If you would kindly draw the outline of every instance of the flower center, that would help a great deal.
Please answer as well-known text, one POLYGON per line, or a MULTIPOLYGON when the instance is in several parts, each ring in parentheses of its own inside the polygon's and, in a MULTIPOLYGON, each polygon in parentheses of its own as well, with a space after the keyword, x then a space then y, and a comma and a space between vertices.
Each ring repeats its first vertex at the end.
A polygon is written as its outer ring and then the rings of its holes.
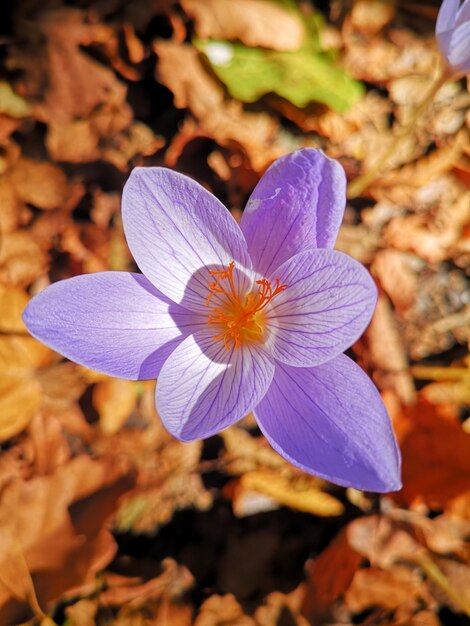
POLYGON ((208 324, 214 324, 219 326, 221 332, 214 337, 214 341, 222 340, 226 349, 230 351, 232 343, 235 350, 243 343, 256 342, 263 342, 263 338, 265 326, 265 309, 268 303, 277 295, 286 289, 288 285, 281 285, 279 279, 275 280, 274 286, 266 279, 256 280, 257 290, 242 296, 236 291, 233 275, 235 264, 233 260, 226 269, 209 271, 215 281, 209 283, 210 293, 206 300, 206 305, 210 306, 213 297, 218 294, 220 304, 212 309, 208 316, 208 324))

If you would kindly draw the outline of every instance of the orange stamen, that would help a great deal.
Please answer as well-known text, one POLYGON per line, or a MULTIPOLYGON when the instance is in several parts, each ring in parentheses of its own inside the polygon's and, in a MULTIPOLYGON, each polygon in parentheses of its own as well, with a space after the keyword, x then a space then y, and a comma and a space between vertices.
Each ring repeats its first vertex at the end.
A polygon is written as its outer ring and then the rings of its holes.
POLYGON ((258 288, 257 293, 249 293, 242 302, 236 289, 233 274, 235 264, 233 260, 226 269, 218 270, 210 270, 210 274, 216 279, 208 285, 210 292, 206 300, 206 305, 209 306, 213 297, 217 294, 222 298, 223 303, 221 307, 214 307, 208 316, 208 324, 219 324, 222 328, 222 332, 214 337, 214 341, 223 340, 226 351, 231 349, 230 343, 232 340, 234 349, 238 349, 244 339, 261 339, 264 325, 260 319, 260 314, 274 297, 286 289, 288 285, 281 285, 280 280, 276 279, 274 286, 265 278, 256 281, 258 288), (228 281, 228 286, 221 285, 221 281, 228 281))

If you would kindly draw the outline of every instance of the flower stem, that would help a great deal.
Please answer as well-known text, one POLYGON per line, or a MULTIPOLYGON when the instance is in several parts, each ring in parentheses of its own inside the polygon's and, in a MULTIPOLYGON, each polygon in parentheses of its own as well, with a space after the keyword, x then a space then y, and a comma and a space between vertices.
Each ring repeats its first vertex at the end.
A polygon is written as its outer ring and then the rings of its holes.
POLYGON ((353 181, 348 187, 347 196, 351 199, 359 196, 378 176, 382 171, 389 158, 393 155, 402 140, 412 129, 419 118, 428 107, 441 87, 446 83, 449 78, 449 74, 447 68, 443 68, 431 86, 429 90, 421 102, 417 107, 407 124, 398 129, 397 133, 387 149, 378 160, 373 168, 353 181))

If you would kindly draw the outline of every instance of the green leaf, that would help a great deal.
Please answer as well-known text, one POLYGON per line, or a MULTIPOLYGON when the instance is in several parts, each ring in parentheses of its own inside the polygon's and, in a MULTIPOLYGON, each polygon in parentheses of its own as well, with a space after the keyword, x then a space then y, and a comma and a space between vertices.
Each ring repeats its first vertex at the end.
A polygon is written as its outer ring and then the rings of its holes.
POLYGON ((231 96, 243 102, 253 103, 267 93, 276 93, 298 107, 303 107, 314 101, 324 103, 337 112, 344 112, 363 97, 364 89, 362 84, 350 78, 343 69, 336 65, 330 55, 318 51, 317 46, 309 37, 303 47, 297 51, 289 52, 282 52, 257 48, 249 48, 242 44, 223 41, 196 40, 194 44, 207 58, 214 72, 226 86, 231 96))

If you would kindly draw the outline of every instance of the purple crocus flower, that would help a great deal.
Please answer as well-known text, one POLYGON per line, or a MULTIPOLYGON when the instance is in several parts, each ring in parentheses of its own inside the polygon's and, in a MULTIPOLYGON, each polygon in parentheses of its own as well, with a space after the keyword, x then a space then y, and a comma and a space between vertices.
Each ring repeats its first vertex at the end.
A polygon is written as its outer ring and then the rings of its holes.
POLYGON ((436 23, 436 36, 442 55, 448 66, 448 73, 454 77, 462 76, 470 72, 470 0, 465 0, 460 7, 460 0, 443 0, 436 23))
POLYGON ((230 426, 252 410, 260 428, 275 450, 297 467, 341 485, 380 492, 400 489, 400 458, 390 421, 377 389, 363 371, 342 352, 360 336, 368 324, 376 304, 376 287, 365 268, 347 255, 332 249, 343 215, 345 200, 345 175, 340 165, 314 149, 303 149, 277 160, 261 179, 250 198, 239 226, 220 201, 192 179, 165 168, 135 168, 126 184, 123 197, 123 221, 128 244, 142 273, 108 272, 79 276, 54 284, 32 299, 23 316, 31 334, 72 360, 110 375, 131 379, 158 379, 155 402, 163 423, 171 434, 183 441, 206 438, 230 426))

